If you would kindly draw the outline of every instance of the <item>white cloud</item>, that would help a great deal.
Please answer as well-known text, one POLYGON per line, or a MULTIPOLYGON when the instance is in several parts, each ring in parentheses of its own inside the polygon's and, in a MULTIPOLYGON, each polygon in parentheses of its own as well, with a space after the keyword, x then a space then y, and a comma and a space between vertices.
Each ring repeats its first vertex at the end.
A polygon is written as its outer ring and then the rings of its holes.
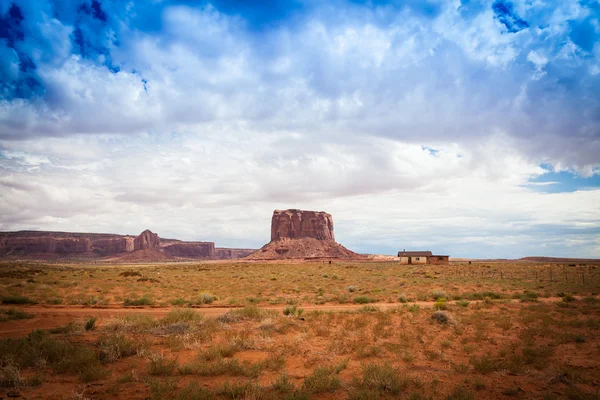
MULTIPOLYGON (((508 150, 512 148, 508 138, 499 136, 475 146, 432 146, 438 151, 433 153, 419 145, 373 137, 340 143, 314 142, 312 137, 299 134, 267 135, 251 130, 238 131, 225 124, 218 127, 201 126, 166 140, 159 136, 135 135, 124 140, 92 141, 90 152, 110 154, 102 163, 82 167, 80 159, 57 152, 61 157, 52 158, 37 171, 31 171, 19 163, 6 164, 0 183, 3 194, 0 211, 4 216, 0 229, 5 230, 25 228, 136 233, 148 227, 166 237, 216 241, 218 245, 257 247, 268 241, 270 217, 273 208, 321 209, 333 213, 339 242, 360 251, 392 252, 397 247, 433 246, 454 254, 481 256, 514 256, 497 244, 510 242, 513 237, 524 236, 532 249, 551 239, 554 231, 564 229, 575 235, 577 230, 596 228, 600 215, 600 190, 553 194, 538 193, 522 186, 529 180, 543 173, 542 169, 508 150), (546 232, 542 226, 554 227, 546 232)), ((73 139, 40 139, 40 147, 59 148, 73 139)), ((573 246, 562 251, 583 252, 588 256, 598 256, 584 246, 573 246)), ((33 160, 40 155, 33 152, 26 157, 33 160)), ((86 153, 86 144, 79 145, 86 153)))
MULTIPOLYGON (((581 85, 557 86, 563 75, 593 73, 598 64, 565 38, 569 19, 586 16, 577 1, 559 3, 545 24, 508 35, 489 7, 471 19, 462 16, 456 2, 445 3, 435 20, 420 18, 407 8, 395 14, 394 8, 362 9, 334 18, 326 5, 297 23, 261 32, 248 32, 242 21, 222 14, 212 8, 193 9, 181 6, 165 9, 161 32, 128 31, 111 55, 122 71, 116 73, 67 52, 69 28, 49 19, 42 28, 55 38, 59 63, 39 61, 38 71, 48 91, 45 98, 0 102, 0 230, 28 228, 136 233, 148 227, 165 237, 216 241, 218 245, 258 246, 267 241, 271 210, 290 207, 327 210, 334 215, 339 241, 359 250, 392 252, 395 248, 433 244, 458 255, 513 256, 506 247, 518 246, 523 255, 549 243, 570 255, 598 256, 599 190, 543 194, 528 181, 545 173, 542 162, 589 177, 599 173, 598 102, 592 95, 598 75, 581 76, 581 85), (565 237, 569 244, 559 247, 556 237, 565 237)), ((516 2, 515 8, 524 18, 542 8, 541 2, 516 2)))

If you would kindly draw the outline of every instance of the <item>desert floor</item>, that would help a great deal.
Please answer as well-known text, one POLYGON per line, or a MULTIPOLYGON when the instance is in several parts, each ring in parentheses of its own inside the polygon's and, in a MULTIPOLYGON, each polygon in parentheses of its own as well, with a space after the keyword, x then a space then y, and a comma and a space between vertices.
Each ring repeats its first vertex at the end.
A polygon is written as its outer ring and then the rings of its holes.
POLYGON ((554 264, 515 262, 458 262, 447 265, 404 266, 394 262, 332 262, 257 263, 227 262, 136 264, 2 262, 0 270, 0 396, 19 396, 29 399, 309 399, 509 399, 597 399, 600 385, 600 266, 596 264, 554 264))

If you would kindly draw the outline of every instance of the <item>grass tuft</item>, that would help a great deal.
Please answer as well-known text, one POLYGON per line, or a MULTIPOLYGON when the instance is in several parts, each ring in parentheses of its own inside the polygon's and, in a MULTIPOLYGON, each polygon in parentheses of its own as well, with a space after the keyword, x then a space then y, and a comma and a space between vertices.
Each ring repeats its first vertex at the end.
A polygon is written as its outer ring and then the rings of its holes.
POLYGON ((359 297, 355 297, 353 301, 357 304, 365 304, 377 302, 375 301, 377 300, 367 296, 357 296, 359 297))
POLYGON ((151 305, 153 304, 152 300, 148 297, 141 297, 143 298, 134 299, 126 298, 124 301, 124 306, 140 306, 151 305))
POLYGON ((432 319, 440 324, 453 324, 454 320, 452 316, 449 312, 445 311, 441 311, 437 310, 439 311, 434 312, 431 317, 432 319))

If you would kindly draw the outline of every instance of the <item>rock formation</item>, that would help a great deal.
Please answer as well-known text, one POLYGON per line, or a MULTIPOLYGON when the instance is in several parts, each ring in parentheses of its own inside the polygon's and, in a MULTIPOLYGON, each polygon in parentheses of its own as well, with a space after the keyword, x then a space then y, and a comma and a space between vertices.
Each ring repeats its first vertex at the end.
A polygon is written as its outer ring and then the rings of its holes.
POLYGON ((30 255, 53 256, 67 256, 71 255, 86 256, 107 256, 129 251, 133 251, 133 237, 107 234, 99 234, 56 232, 24 231, 18 232, 0 232, 0 256, 26 256, 30 255))
POLYGON ((149 230, 144 230, 139 236, 135 238, 134 243, 134 251, 150 249, 151 250, 160 250, 160 239, 158 235, 154 233, 149 230))
POLYGON ((274 210, 271 226, 271 241, 260 249, 246 258, 251 259, 356 259, 363 257, 345 248, 334 240, 333 220, 331 215, 324 212, 306 211, 290 209, 288 210, 274 210))
POLYGON ((223 259, 242 258, 256 250, 215 248, 214 242, 187 242, 171 239, 160 239, 158 235, 146 230, 136 237, 127 235, 83 233, 36 231, 0 232, 0 257, 32 259, 83 258, 102 258, 117 261, 157 261, 173 259, 223 259))
POLYGON ((320 240, 334 240, 333 221, 331 215, 325 212, 305 211, 293 209, 287 210, 275 210, 272 217, 271 230, 271 241, 287 238, 293 239, 302 238, 314 238, 320 240))
POLYGON ((198 258, 215 259, 215 249, 214 242, 175 242, 162 247, 163 252, 169 256, 187 258, 198 258))
POLYGON ((228 259, 236 259, 245 257, 255 252, 257 249, 247 249, 225 248, 215 248, 215 258, 223 260, 228 259))

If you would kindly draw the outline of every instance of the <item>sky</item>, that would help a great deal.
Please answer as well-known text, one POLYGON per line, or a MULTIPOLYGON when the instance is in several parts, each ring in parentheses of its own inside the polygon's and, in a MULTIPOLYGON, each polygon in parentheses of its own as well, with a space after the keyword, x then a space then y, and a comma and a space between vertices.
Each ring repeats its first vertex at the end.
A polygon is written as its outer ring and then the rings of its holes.
POLYGON ((258 248, 270 240, 270 219, 274 209, 294 208, 325 211, 333 215, 337 241, 360 253, 395 254, 399 249, 426 250, 457 257, 512 258, 536 255, 600 259, 600 0, 333 0, 193 1, 177 0, 0 0, 0 232, 25 229, 136 234, 148 228, 162 237, 216 242, 216 246, 258 248))

